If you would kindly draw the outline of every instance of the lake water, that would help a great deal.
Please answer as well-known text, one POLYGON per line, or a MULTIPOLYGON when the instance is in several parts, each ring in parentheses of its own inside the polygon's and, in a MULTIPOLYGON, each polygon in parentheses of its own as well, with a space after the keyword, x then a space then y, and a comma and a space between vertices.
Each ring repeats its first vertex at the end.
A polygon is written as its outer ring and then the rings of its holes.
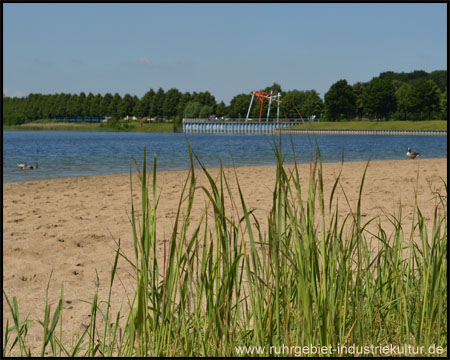
MULTIPOLYGON (((158 170, 176 170, 189 168, 189 157, 185 142, 190 144, 201 160, 208 167, 219 167, 221 161, 224 166, 261 165, 276 164, 273 148, 273 140, 271 135, 246 134, 204 134, 158 133, 90 132, 27 132, 3 131, 3 182, 23 181, 50 178, 126 173, 136 170, 132 157, 136 158, 140 167, 142 163, 144 146, 147 148, 148 167, 152 167, 153 154, 157 155, 158 170), (35 170, 20 170, 16 163, 26 163, 30 165, 38 163, 39 168, 35 170)), ((386 136, 320 135, 314 136, 292 135, 297 163, 308 163, 310 154, 310 138, 314 154, 315 148, 314 138, 317 140, 324 162, 340 162, 344 151, 344 161, 357 161, 406 159, 407 148, 421 152, 421 158, 447 158, 447 136, 386 136)), ((292 163, 293 159, 289 135, 283 135, 281 139, 287 163, 292 163)), ((279 143, 280 136, 275 137, 279 143)))

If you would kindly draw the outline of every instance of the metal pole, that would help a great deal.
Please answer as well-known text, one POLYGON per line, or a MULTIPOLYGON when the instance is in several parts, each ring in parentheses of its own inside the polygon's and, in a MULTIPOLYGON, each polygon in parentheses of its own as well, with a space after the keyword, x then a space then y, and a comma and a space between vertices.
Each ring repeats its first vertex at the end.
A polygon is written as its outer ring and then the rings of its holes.
POLYGON ((251 100, 248 111, 246 118, 246 123, 248 120, 251 108, 254 98, 254 93, 253 91, 251 100))
POLYGON ((277 109, 277 122, 279 122, 279 114, 280 98, 280 94, 278 91, 277 98, 278 96, 277 109))
POLYGON ((266 120, 268 123, 269 116, 271 105, 272 100, 272 96, 270 96, 269 105, 267 114, 267 118, 266 120))

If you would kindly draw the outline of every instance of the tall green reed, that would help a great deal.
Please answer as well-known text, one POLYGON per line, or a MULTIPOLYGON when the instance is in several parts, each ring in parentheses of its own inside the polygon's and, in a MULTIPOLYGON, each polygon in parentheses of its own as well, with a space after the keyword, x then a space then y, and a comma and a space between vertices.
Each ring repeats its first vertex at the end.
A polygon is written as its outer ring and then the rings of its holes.
MULTIPOLYGON (((265 227, 255 216, 255 209, 248 207, 236 168, 234 174, 238 195, 236 200, 231 181, 221 166, 215 179, 188 144, 190 168, 181 192, 167 254, 162 260, 157 250, 157 213, 159 198, 157 188, 157 163, 155 157, 149 181, 145 148, 142 170, 137 166, 141 193, 140 216, 133 201, 133 177, 130 171, 131 209, 134 261, 122 251, 119 239, 107 301, 100 301, 97 290, 91 303, 91 323, 70 349, 62 343, 62 312, 63 290, 50 327, 48 300, 45 309, 43 352, 49 342, 54 354, 73 356, 239 356, 239 346, 259 346, 267 349, 271 346, 320 345, 326 346, 396 344, 428 345, 435 344, 446 347, 447 323, 447 258, 446 195, 439 194, 431 230, 416 205, 417 222, 413 219, 410 238, 405 240, 401 206, 397 215, 385 215, 395 230, 388 235, 380 219, 369 219, 363 223, 361 213, 364 184, 369 161, 363 171, 357 203, 351 204, 340 182, 341 173, 335 178, 329 198, 325 200, 324 179, 321 154, 316 143, 315 159, 311 161, 308 181, 304 190, 292 145, 294 164, 289 169, 284 165, 285 155, 281 144, 274 137, 273 148, 277 164, 271 206, 265 227), (134 267, 136 282, 136 290, 133 298, 113 318, 111 314, 111 295, 119 259, 123 259, 134 267), (191 215, 198 190, 206 196, 205 213, 197 224, 191 224, 191 215), (197 187, 196 161, 207 182, 197 187), (368 226, 376 220, 378 233, 369 232, 368 226), (96 321, 99 314, 105 323, 101 331, 96 321), (340 190, 344 199, 344 207, 336 197, 340 190), (122 310, 128 315, 125 322, 119 321, 122 310), (60 324, 59 339, 54 330, 59 320, 60 324), (376 239, 376 251, 371 243, 371 237, 376 239), (414 240, 415 233, 420 237, 420 244, 414 240)), ((17 302, 14 297, 12 306, 4 293, 14 321, 14 327, 6 327, 3 354, 7 354, 11 348, 18 347, 20 356, 31 354, 25 338, 32 320, 20 321, 17 302), (6 347, 13 332, 17 335, 12 346, 6 347)))

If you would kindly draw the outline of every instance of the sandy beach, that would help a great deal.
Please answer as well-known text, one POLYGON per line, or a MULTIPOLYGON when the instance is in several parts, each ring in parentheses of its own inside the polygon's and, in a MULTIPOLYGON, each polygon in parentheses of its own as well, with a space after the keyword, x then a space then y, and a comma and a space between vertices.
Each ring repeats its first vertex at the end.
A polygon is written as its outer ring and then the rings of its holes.
MULTIPOLYGON (((73 335, 81 333, 89 322, 90 304, 83 302, 92 300, 96 287, 96 270, 99 278, 99 298, 106 300, 116 247, 116 242, 120 239, 123 252, 133 261, 134 255, 130 218, 131 208, 130 174, 65 178, 3 184, 3 282, 4 290, 10 299, 17 296, 21 319, 43 319, 46 287, 52 270, 53 272, 49 288, 49 302, 52 306, 52 314, 64 284, 64 336, 69 342, 73 335)), ((411 226, 416 192, 418 204, 430 231, 437 201, 436 191, 446 196, 443 180, 447 181, 447 159, 418 159, 412 160, 378 161, 369 162, 363 193, 362 208, 362 222, 377 216, 385 229, 392 229, 386 215, 398 214, 400 203, 402 207, 402 220, 405 225, 405 239, 411 226)), ((158 250, 161 262, 167 250, 184 181, 188 175, 188 171, 162 171, 157 173, 157 188, 160 199, 157 212, 157 228, 158 250)), ((263 230, 267 225, 267 217, 272 205, 272 193, 275 182, 275 166, 260 166, 235 168, 248 208, 255 208, 255 215, 261 223, 263 230)), ((340 183, 335 194, 342 220, 348 212, 355 212, 361 180, 366 163, 361 162, 344 163, 340 183)), ((135 280, 132 267, 120 258, 118 269, 118 278, 113 289, 112 303, 117 311, 122 302, 127 307, 126 293, 132 294, 135 280)), ((338 163, 324 163, 323 167, 326 206, 333 185, 342 165, 338 163)), ((211 216, 210 212, 205 212, 206 197, 202 189, 198 187, 192 212, 191 223, 195 224, 204 216, 211 216)), ((35 349, 41 349, 43 328, 36 323, 30 329, 27 342, 35 349)), ((225 169, 235 201, 240 202, 233 169, 225 169)), ((138 176, 133 173, 133 197, 136 209, 140 209, 140 190, 138 176)), ((307 190, 310 165, 302 163, 299 167, 302 187, 307 190)), ((197 186, 209 187, 207 180, 201 170, 196 169, 197 186)), ((9 309, 4 296, 3 301, 3 328, 7 319, 12 323, 9 309)), ((216 177, 219 169, 211 169, 211 176, 216 177)), ((286 165, 286 169, 292 169, 293 165, 286 165)))

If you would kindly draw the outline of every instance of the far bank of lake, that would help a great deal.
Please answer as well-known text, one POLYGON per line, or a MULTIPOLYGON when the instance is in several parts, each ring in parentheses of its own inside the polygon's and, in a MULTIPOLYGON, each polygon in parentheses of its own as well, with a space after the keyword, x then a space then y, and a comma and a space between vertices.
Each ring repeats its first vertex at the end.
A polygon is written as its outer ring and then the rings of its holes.
MULTIPOLYGON (((182 125, 172 122, 142 123, 138 121, 122 121, 113 126, 109 124, 89 123, 70 123, 66 122, 60 123, 39 120, 20 125, 8 126, 3 126, 3 131, 75 131, 124 132, 182 132, 182 125)), ((302 125, 293 126, 293 129, 309 129, 332 130, 447 130, 447 120, 422 120, 420 121, 364 121, 320 122, 306 122, 302 125)))
POLYGON ((121 122, 114 125, 99 123, 74 123, 64 122, 60 123, 54 122, 42 122, 39 121, 22 124, 23 125, 2 126, 4 131, 66 131, 89 132, 177 132, 177 124, 168 122, 150 123, 143 123, 142 125, 138 122, 121 122))

